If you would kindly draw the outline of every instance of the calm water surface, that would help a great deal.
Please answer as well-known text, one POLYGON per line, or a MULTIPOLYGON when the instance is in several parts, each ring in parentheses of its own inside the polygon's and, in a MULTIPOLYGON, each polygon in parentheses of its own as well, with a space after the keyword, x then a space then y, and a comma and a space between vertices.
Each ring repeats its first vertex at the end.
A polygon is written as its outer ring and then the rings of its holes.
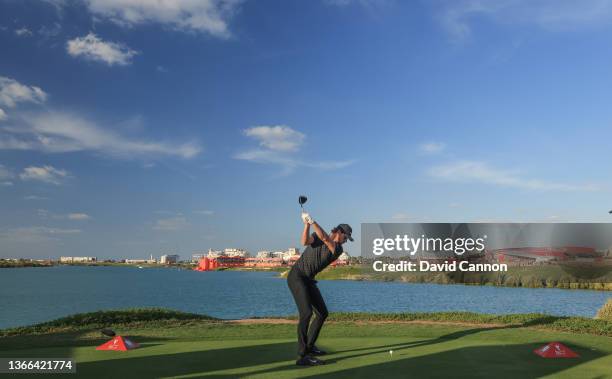
MULTIPOLYGON (((153 268, 56 266, 49 268, 0 269, 0 328, 32 324, 80 312, 133 307, 161 307, 205 314, 221 318, 242 318, 255 316, 290 315, 297 312, 285 280, 277 277, 277 272, 199 272, 175 269, 153 268)), ((612 296, 610 292, 579 290, 539 289, 381 282, 335 281, 319 281, 319 286, 330 311, 393 312, 468 311, 487 313, 541 313, 593 317, 599 308, 612 296)))

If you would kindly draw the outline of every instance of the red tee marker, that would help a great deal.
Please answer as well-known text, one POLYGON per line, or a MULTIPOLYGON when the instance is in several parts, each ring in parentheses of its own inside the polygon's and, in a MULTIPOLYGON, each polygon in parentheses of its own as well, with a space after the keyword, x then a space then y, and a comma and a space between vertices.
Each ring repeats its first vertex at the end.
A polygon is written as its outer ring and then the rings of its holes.
POLYGON ((534 349, 534 353, 544 358, 572 358, 579 357, 579 355, 570 349, 566 346, 559 342, 552 342, 535 350, 534 349))
POLYGON ((124 338, 120 336, 117 336, 109 341, 97 347, 96 346, 96 350, 106 350, 125 351, 135 349, 141 346, 137 343, 132 341, 127 338, 124 338))

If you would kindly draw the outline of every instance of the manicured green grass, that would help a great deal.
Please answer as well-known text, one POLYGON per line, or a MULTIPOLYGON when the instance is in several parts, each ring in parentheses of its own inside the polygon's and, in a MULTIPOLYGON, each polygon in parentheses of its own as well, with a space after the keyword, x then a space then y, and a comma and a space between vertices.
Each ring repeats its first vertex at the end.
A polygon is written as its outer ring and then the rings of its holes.
POLYGON ((464 326, 438 323, 419 324, 396 322, 373 322, 363 315, 338 314, 331 317, 331 322, 325 326, 319 340, 319 346, 333 353, 325 358, 331 363, 323 367, 299 368, 294 365, 296 345, 294 324, 232 324, 215 320, 193 319, 174 324, 166 319, 144 323, 133 317, 134 323, 111 325, 120 335, 129 336, 141 343, 142 348, 127 352, 96 351, 94 347, 106 341, 96 330, 76 328, 71 332, 0 337, 0 357, 74 357, 77 361, 77 377, 97 378, 222 377, 245 376, 279 378, 309 377, 384 378, 400 377, 507 378, 564 377, 569 378, 612 378, 612 337, 553 331, 512 324, 484 327, 477 324, 464 326), (531 352, 551 340, 563 342, 582 356, 575 359, 543 359, 531 352))

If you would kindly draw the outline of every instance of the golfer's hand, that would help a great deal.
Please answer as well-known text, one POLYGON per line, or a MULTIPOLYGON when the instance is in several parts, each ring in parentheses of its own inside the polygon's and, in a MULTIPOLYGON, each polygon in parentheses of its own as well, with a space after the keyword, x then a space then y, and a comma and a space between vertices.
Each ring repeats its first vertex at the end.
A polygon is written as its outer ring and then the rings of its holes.
POLYGON ((313 224, 314 222, 314 221, 310 215, 308 214, 310 213, 302 212, 301 217, 304 223, 307 224, 313 224))

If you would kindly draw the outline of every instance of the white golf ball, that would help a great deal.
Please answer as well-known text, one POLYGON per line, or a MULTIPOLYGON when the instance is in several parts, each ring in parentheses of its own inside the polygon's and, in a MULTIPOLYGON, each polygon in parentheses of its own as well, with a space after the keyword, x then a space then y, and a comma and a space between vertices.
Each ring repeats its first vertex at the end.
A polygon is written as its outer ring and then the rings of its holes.
POLYGON ((389 352, 391 356, 393 354, 393 350, 391 350, 389 352))

